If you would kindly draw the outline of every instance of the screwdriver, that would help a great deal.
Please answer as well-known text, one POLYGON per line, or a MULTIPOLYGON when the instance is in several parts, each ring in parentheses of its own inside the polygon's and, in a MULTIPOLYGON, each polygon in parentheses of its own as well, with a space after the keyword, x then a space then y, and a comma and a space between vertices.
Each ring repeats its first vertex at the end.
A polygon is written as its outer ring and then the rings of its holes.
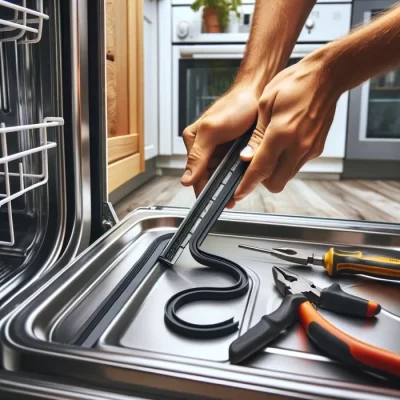
POLYGON ((338 250, 331 248, 322 256, 314 255, 314 253, 302 250, 297 250, 293 248, 274 248, 271 250, 242 244, 238 247, 246 249, 269 254, 280 259, 293 263, 304 265, 312 265, 323 266, 331 277, 343 274, 360 274, 367 275, 372 277, 388 279, 400 279, 400 259, 380 256, 363 256, 362 251, 354 251, 338 250))

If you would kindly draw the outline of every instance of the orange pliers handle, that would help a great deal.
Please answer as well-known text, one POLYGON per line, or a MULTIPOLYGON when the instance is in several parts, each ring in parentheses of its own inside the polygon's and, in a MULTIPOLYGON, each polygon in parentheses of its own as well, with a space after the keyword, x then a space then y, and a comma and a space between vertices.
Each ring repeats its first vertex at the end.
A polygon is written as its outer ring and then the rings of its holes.
POLYGON ((354 365, 379 373, 380 372, 396 377, 400 377, 400 355, 375 346, 370 345, 351 336, 338 329, 326 320, 313 306, 309 301, 299 304, 299 317, 302 324, 311 340, 322 350, 332 357, 347 364, 354 365))
POLYGON ((272 313, 262 317, 259 322, 232 343, 229 350, 229 360, 235 364, 243 361, 264 348, 295 322, 299 320, 310 338, 319 348, 329 356, 348 365, 353 365, 361 369, 368 370, 389 377, 400 377, 400 355, 362 342, 338 329, 330 323, 317 311, 309 300, 301 293, 285 296, 279 308, 272 313))

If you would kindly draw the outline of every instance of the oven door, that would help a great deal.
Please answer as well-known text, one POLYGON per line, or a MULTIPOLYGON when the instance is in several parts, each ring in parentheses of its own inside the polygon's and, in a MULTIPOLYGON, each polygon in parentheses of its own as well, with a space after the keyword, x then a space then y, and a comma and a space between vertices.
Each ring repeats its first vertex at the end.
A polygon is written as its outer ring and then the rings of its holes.
MULTIPOLYGON (((400 160, 400 68, 374 78, 357 87, 350 91, 349 121, 346 158, 350 159, 375 160, 400 160)), ((372 0, 354 2, 353 26, 357 26, 363 23, 368 23, 376 14, 385 10, 396 2, 392 0, 372 0)))
MULTIPOLYGON (((174 46, 173 51, 173 126, 173 153, 177 155, 187 154, 182 138, 182 133, 184 129, 198 118, 204 111, 212 103, 231 86, 244 55, 245 45, 200 45, 174 46)), ((348 92, 341 96, 337 105, 334 119, 326 142, 325 149, 321 157, 343 159, 345 150, 348 98, 348 92)), ((298 62, 308 54, 322 46, 314 44, 298 44, 294 48, 288 63, 288 66, 298 62)), ((341 159, 335 171, 341 173, 341 159)))

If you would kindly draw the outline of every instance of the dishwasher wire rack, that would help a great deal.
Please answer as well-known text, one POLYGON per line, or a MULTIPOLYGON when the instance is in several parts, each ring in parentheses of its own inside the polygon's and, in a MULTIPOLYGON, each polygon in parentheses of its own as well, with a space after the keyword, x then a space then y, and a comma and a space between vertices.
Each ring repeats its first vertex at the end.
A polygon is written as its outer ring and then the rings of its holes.
POLYGON ((22 5, 17 5, 8 1, 0 0, 0 16, 3 9, 5 8, 13 11, 13 16, 9 19, 0 19, 0 43, 3 42, 17 41, 21 44, 36 43, 40 41, 42 35, 43 21, 49 19, 49 16, 43 13, 43 0, 38 0, 38 10, 34 10, 26 7, 26 0, 22 0, 22 5), (32 38, 27 37, 28 33, 34 34, 32 38))
POLYGON ((47 128, 59 126, 64 124, 63 118, 57 117, 45 117, 43 123, 10 127, 6 127, 4 123, 0 123, 0 166, 4 170, 0 172, 0 178, 4 177, 4 184, 5 192, 0 192, 0 209, 3 205, 7 205, 7 209, 9 226, 9 235, 10 239, 6 241, 0 241, 0 245, 13 246, 15 241, 11 201, 34 189, 47 183, 48 179, 48 158, 47 151, 57 146, 56 142, 49 142, 47 139, 47 128), (7 134, 26 131, 40 129, 40 145, 27 150, 16 152, 12 154, 8 154, 7 141, 7 134), (41 171, 39 174, 25 173, 22 162, 19 162, 19 172, 10 172, 9 167, 9 163, 13 161, 20 160, 24 157, 36 153, 41 153, 41 171), (19 189, 12 194, 10 181, 13 177, 19 180, 19 189), (25 188, 24 178, 35 178, 36 182, 25 188))

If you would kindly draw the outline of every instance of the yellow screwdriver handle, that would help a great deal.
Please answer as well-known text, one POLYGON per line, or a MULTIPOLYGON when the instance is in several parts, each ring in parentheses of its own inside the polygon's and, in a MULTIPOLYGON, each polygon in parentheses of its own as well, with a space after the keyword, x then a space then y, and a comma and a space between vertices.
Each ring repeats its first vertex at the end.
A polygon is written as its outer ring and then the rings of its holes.
POLYGON ((378 256, 363 256, 362 251, 338 251, 331 247, 324 257, 324 266, 330 276, 340 275, 341 274, 361 274, 388 279, 400 279, 400 259, 378 256))

